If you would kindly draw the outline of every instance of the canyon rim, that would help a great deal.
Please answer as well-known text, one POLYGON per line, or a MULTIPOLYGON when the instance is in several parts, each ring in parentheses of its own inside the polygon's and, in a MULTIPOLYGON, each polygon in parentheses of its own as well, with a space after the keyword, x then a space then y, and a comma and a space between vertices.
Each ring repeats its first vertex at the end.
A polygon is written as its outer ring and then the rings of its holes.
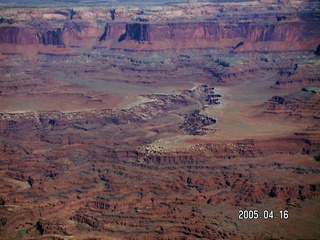
POLYGON ((278 239, 320 239, 320 206, 320 4, 317 0, 205 1, 134 1, 78 1, 32 1, 0 2, 0 239, 278 239))

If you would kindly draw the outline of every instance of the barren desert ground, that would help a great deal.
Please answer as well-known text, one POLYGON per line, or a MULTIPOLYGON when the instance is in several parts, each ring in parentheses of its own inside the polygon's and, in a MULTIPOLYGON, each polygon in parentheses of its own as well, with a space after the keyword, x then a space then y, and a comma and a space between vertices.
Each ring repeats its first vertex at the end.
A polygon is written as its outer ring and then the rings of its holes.
POLYGON ((175 1, 65 1, 40 1, 0 1, 0 239, 73 239, 77 240, 124 239, 320 239, 320 2, 311 0, 175 1))

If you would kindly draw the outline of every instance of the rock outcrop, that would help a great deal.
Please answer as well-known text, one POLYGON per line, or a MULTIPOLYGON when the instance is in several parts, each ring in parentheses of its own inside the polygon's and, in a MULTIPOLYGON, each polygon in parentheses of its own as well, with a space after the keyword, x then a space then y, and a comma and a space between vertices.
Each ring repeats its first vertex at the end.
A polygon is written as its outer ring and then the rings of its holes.
POLYGON ((63 40, 62 32, 63 32, 61 28, 43 31, 34 29, 29 27, 0 27, 0 42, 2 43, 19 44, 33 44, 56 45, 64 45, 63 40))
POLYGON ((221 2, 196 2, 138 6, 114 5, 98 7, 2 8, 0 12, 0 234, 1 239, 145 239, 287 239, 295 238, 318 239, 320 183, 319 66, 319 13, 318 2, 288 0, 280 3, 275 1, 221 2), (259 210, 261 218, 253 220, 239 220, 239 211, 259 210), (263 219, 265 210, 272 212, 277 219, 263 219), (289 220, 281 219, 279 213, 282 209, 288 211, 289 220))
MULTIPOLYGON (((282 43, 291 43, 294 47, 311 50, 304 43, 308 42, 313 44, 318 40, 319 32, 317 27, 319 23, 316 14, 305 15, 296 13, 289 6, 281 5, 277 11, 262 3, 251 6, 253 11, 267 11, 260 15, 255 13, 239 14, 239 9, 245 8, 241 4, 233 3, 228 3, 225 8, 214 4, 200 4, 199 9, 204 8, 200 14, 194 9, 188 11, 186 4, 181 6, 182 10, 189 17, 181 21, 174 11, 179 11, 178 7, 158 9, 157 7, 135 12, 104 8, 100 9, 38 9, 21 11, 20 16, 14 19, 11 11, 2 10, 4 16, 1 21, 0 32, 0 43, 23 44, 35 44, 77 46, 104 46, 104 41, 108 41, 108 47, 112 41, 113 47, 129 47, 122 41, 132 41, 149 43, 170 42, 169 47, 174 47, 174 42, 188 41, 189 47, 194 48, 202 41, 203 47, 222 46, 227 46, 231 49, 239 51, 250 47, 251 43, 268 43, 269 49, 278 50, 269 43, 276 44, 280 50, 284 47, 282 43), (282 7, 287 16, 272 17, 280 12, 282 7), (90 37, 92 41, 79 41, 79 38, 90 37), (165 10, 173 15, 166 16, 165 10), (145 16, 145 22, 141 22, 142 16, 145 16), (224 41, 226 44, 215 43, 219 41, 224 41), (157 19, 154 13, 160 13, 157 19), (134 21, 132 15, 137 15, 134 21), (40 22, 31 20, 35 18, 40 22), (197 21, 192 18, 194 15, 197 21)), ((137 46, 131 46, 134 50, 137 46)))
POLYGON ((318 91, 314 89, 310 88, 310 92, 307 88, 302 88, 300 91, 290 95, 291 96, 273 96, 267 103, 268 106, 266 111, 263 113, 276 114, 283 115, 283 116, 300 119, 307 119, 316 121, 319 119, 320 105, 320 95, 318 91))

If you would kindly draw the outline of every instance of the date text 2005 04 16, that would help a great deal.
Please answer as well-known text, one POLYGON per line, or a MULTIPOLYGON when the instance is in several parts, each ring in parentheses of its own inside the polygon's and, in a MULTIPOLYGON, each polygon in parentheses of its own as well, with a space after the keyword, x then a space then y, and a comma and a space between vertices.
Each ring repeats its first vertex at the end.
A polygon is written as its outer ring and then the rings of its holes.
POLYGON ((277 211, 271 210, 265 210, 262 212, 261 212, 258 210, 239 210, 239 212, 238 219, 243 220, 263 219, 288 219, 289 217, 289 211, 287 210, 281 210, 277 211))

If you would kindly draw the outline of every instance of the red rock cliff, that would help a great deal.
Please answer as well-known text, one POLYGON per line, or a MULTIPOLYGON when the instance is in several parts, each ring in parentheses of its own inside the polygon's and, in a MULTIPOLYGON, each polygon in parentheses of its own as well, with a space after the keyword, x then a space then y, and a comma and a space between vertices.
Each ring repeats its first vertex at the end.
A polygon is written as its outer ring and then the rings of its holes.
POLYGON ((0 27, 0 43, 26 44, 33 44, 56 45, 62 45, 64 44, 62 39, 63 35, 63 30, 59 28, 55 29, 38 29, 27 27, 18 27, 14 26, 6 27, 0 27))
MULTIPOLYGON (((106 39, 111 39, 117 37, 121 40, 152 41, 167 40, 190 40, 195 39, 216 40, 240 38, 250 42, 265 42, 269 41, 286 42, 308 41, 318 37, 320 32, 316 31, 307 31, 316 25, 308 25, 301 23, 268 24, 243 23, 224 25, 214 22, 191 22, 189 23, 162 23, 158 24, 134 23, 127 23, 124 36, 105 35, 106 39)), ((117 23, 113 24, 107 24, 108 32, 111 29, 120 27, 117 23)))
POLYGON ((4 10, 4 16, 8 18, 15 16, 10 23, 3 21, 0 26, 0 43, 57 45, 74 46, 92 46, 112 43, 116 45, 120 42, 134 41, 141 42, 151 42, 170 41, 174 47, 177 41, 188 41, 191 48, 197 45, 196 42, 200 40, 204 46, 212 47, 216 41, 222 41, 230 44, 222 44, 235 47, 241 41, 245 43, 265 43, 276 42, 289 43, 309 50, 315 49, 318 44, 320 35, 319 22, 316 14, 303 14, 295 12, 287 12, 277 16, 281 13, 270 10, 263 14, 248 13, 248 15, 239 14, 236 8, 229 8, 228 11, 222 8, 218 10, 217 7, 207 6, 213 13, 208 12, 193 13, 197 21, 186 14, 179 18, 176 14, 177 9, 164 12, 156 18, 154 13, 161 10, 150 9, 150 13, 144 15, 140 12, 121 12, 115 10, 114 18, 110 18, 110 11, 106 9, 76 10, 72 18, 58 13, 67 11, 62 9, 47 13, 44 8, 41 15, 35 10, 29 10, 22 21, 20 16, 9 14, 4 10), (28 19, 28 16, 39 17, 37 20, 28 19))

